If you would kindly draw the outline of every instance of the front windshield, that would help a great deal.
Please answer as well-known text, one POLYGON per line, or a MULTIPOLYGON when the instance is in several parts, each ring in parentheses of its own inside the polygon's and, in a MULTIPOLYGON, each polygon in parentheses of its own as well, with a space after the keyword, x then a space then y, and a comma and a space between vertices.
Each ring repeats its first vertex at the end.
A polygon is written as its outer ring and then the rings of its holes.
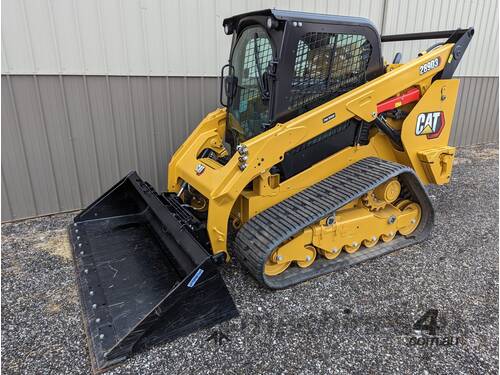
POLYGON ((229 105, 229 109, 228 124, 234 135, 238 143, 242 142, 262 132, 263 129, 262 124, 268 121, 269 107, 269 100, 265 99, 264 84, 262 77, 273 57, 273 52, 271 42, 267 34, 261 26, 253 26, 244 30, 239 38, 232 55, 231 62, 234 68, 234 74, 237 80, 237 87, 235 95, 229 105))

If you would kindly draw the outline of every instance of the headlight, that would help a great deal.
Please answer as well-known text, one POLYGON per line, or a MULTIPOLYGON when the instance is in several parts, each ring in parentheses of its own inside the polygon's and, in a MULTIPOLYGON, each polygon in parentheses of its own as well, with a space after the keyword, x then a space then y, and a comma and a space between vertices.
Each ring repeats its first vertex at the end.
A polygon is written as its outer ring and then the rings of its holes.
POLYGON ((278 27, 278 21, 272 17, 268 17, 266 23, 267 28, 271 30, 272 29, 274 29, 278 27))

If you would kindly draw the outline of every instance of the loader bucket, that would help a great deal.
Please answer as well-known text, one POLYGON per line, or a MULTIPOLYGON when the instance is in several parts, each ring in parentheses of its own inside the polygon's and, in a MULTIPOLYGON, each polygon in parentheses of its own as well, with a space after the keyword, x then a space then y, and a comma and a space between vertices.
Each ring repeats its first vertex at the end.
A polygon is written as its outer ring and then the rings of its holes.
POLYGON ((76 270, 85 327, 88 340, 93 371, 99 372, 150 346, 168 341, 237 316, 238 312, 222 278, 217 269, 220 259, 211 255, 199 242, 186 219, 187 210, 179 204, 175 195, 160 195, 135 172, 131 172, 75 218, 69 230, 76 270))

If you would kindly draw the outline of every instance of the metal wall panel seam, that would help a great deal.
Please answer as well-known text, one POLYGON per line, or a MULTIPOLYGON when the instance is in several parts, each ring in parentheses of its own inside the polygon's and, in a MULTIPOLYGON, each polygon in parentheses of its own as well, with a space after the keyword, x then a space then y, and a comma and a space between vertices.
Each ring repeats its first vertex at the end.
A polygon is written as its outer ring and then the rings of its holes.
POLYGON ((109 75, 109 68, 107 58, 106 47, 102 24, 101 3, 100 1, 97 1, 96 6, 96 14, 97 26, 99 31, 100 37, 99 39, 102 52, 103 60, 104 65, 105 75, 109 75))
POLYGON ((12 107, 15 115, 15 120, 16 130, 18 134, 21 144, 23 156, 23 160, 25 165, 26 170, 28 173, 28 178, 32 201, 33 206, 35 214, 39 213, 38 207, 34 193, 34 187, 32 179, 30 167, 27 159, 26 148, 20 123, 20 120, 18 111, 17 106, 14 95, 11 81, 10 76, 7 76, 8 89, 12 107))
POLYGON ((165 73, 168 73, 168 66, 169 68, 168 59, 168 46, 167 39, 165 36, 165 18, 166 20, 164 3, 165 2, 161 1, 159 2, 160 6, 160 16, 161 32, 162 46, 164 69, 165 73))
POLYGON ((71 147, 73 167, 74 172, 77 183, 77 187, 79 202, 79 206, 82 207, 83 203, 83 199, 80 182, 80 178, 76 161, 76 153, 74 145, 74 141, 70 120, 69 111, 66 98, 66 94, 64 86, 64 79, 61 74, 59 77, 59 83, 63 104, 66 123, 71 147))
POLYGON ((499 130, 498 123, 499 123, 498 118, 498 107, 497 107, 495 119, 495 123, 494 121, 493 123, 498 126, 494 126, 493 130, 494 130, 492 138, 496 141, 498 141, 499 134, 499 130))
POLYGON ((453 140, 453 145, 457 146, 459 142, 459 137, 464 121, 467 111, 467 101, 464 100, 464 98, 468 97, 469 91, 470 93, 471 80, 465 79, 461 81, 461 85, 463 85, 462 89, 460 93, 460 98, 458 98, 459 104, 459 115, 456 122, 453 140))
POLYGON ((107 74, 105 78, 106 83, 108 106, 110 112, 111 118, 111 125, 113 133, 114 145, 115 151, 115 155, 116 179, 121 178, 120 173, 121 169, 120 164, 120 157, 117 139, 116 123, 115 118, 113 106, 112 95, 110 84, 109 76, 107 74))
POLYGON ((485 92, 484 85, 484 79, 480 78, 475 81, 479 84, 476 90, 477 94, 475 96, 476 103, 471 112, 470 119, 471 123, 468 130, 469 130, 467 137, 465 140, 465 144, 472 144, 474 137, 480 129, 481 124, 477 121, 478 113, 479 108, 484 106, 484 96, 485 92))
MULTIPOLYGON (((459 101, 457 96, 457 100, 455 105, 453 121, 452 126, 450 130, 449 139, 448 143, 453 146, 453 141, 455 133, 456 127, 457 122, 459 118, 459 101)), ((460 95, 462 83, 459 84, 458 96, 460 95)))
MULTIPOLYGON (((156 184, 155 185, 157 189, 159 185, 158 174, 159 172, 157 163, 156 144, 156 134, 153 116, 152 97, 151 78, 148 74, 147 79, 148 103, 149 110, 148 113, 148 119, 151 129, 151 143, 153 155, 153 168, 155 172, 155 176, 154 176, 156 184)), ((149 74, 153 73, 152 72, 150 58, 150 48, 149 44, 147 40, 147 34, 148 32, 147 25, 144 20, 144 16, 145 17, 143 8, 141 6, 141 30, 145 53, 145 60, 147 69, 149 74)))
POLYGON ((49 166, 50 172, 52 176, 56 200, 58 208, 59 212, 62 209, 61 204, 60 197, 56 175, 54 165, 53 154, 48 135, 47 126, 44 112, 42 102, 41 94, 38 79, 38 78, 35 74, 33 77, 35 87, 38 106, 38 110, 40 118, 43 128, 43 132, 48 153, 50 165, 49 166))
POLYGON ((485 135, 487 134, 487 128, 488 130, 490 125, 491 126, 493 125, 486 121, 489 115, 493 110, 492 106, 493 102, 495 85, 495 79, 488 79, 488 87, 486 91, 487 91, 488 95, 488 102, 487 106, 481 115, 481 122, 485 124, 480 135, 479 139, 485 139, 485 135))
POLYGON ((485 109, 485 104, 487 100, 487 95, 488 93, 486 89, 488 84, 487 80, 483 78, 479 78, 478 81, 481 82, 479 102, 474 115, 474 121, 476 126, 473 128, 477 129, 473 134, 468 141, 468 144, 476 143, 480 140, 479 135, 482 127, 486 126, 486 124, 479 121, 481 116, 485 109))
POLYGON ((381 22, 380 31, 380 35, 384 35, 385 34, 387 18, 387 12, 388 10, 387 5, 387 1, 389 0, 383 0, 382 18, 381 22))
POLYGON ((484 81, 484 86, 483 91, 485 92, 485 96, 484 103, 482 111, 478 115, 477 119, 480 123, 485 125, 481 128, 481 132, 478 135, 478 140, 486 139, 484 137, 486 133, 486 129, 492 125, 485 120, 489 112, 495 110, 492 106, 492 98, 494 95, 493 91, 495 86, 495 78, 491 79, 485 78, 484 81))
MULTIPOLYGON (((181 59, 184 63, 184 67, 188 68, 188 63, 185 48, 186 46, 185 33, 181 32, 179 32, 179 36, 181 48, 180 47, 181 59)), ((177 0, 178 8, 179 10, 182 9, 181 4, 181 0, 177 0)), ((189 75, 189 71, 187 69, 186 71, 187 75, 189 75)))
POLYGON ((458 124, 460 123, 462 116, 463 109, 461 104, 462 104, 461 98, 467 86, 467 82, 464 80, 460 80, 459 85, 458 97, 455 105, 454 120, 452 124, 452 127, 450 135, 449 142, 451 145, 455 145, 456 143, 455 141, 458 128, 458 124))
MULTIPOLYGON (((170 148, 168 154, 170 159, 174 152, 173 134, 172 130, 173 124, 172 125, 171 105, 170 90, 169 77, 166 77, 165 82, 166 96, 167 112, 168 128, 169 142, 169 146, 170 148)), ((165 168, 167 167, 166 165, 165 168)))
MULTIPOLYGON (((167 75, 165 78, 165 88, 166 96, 165 100, 167 105, 168 139, 169 149, 167 153, 170 159, 173 153, 173 143, 172 124, 171 109, 169 83, 169 78, 167 75)), ((161 29, 163 51, 164 61, 164 66, 165 72, 168 72, 169 63, 168 62, 168 41, 165 35, 165 29, 166 25, 164 20, 166 20, 164 3, 160 0, 160 5, 161 23, 162 31, 161 29)), ((166 168, 166 166, 163 167, 166 168)))
MULTIPOLYGON (((484 2, 480 2, 476 2, 474 10, 474 15, 469 22, 469 17, 467 25, 472 25, 479 24, 476 22, 478 16, 480 3, 484 6, 484 2)), ((470 59, 464 67, 464 68, 468 68, 468 70, 469 74, 473 73, 475 69, 474 69, 477 64, 472 65, 470 59)), ((476 56, 477 44, 478 43, 471 43, 470 48, 468 52, 474 56, 476 56)))
POLYGON ((62 64, 62 60, 61 56, 59 42, 58 44, 56 33, 56 28, 54 18, 52 5, 50 0, 47 0, 47 7, 49 15, 49 22, 52 36, 53 42, 55 48, 57 65, 58 65, 59 74, 63 74, 62 64))
POLYGON ((498 99, 496 95, 498 94, 498 78, 490 80, 492 81, 492 87, 490 91, 490 104, 488 112, 486 114, 485 119, 485 123, 489 124, 489 127, 486 128, 482 139, 486 139, 488 133, 487 130, 488 130, 492 127, 498 126, 498 121, 494 122, 493 114, 495 110, 495 108, 498 108, 498 99))
MULTIPOLYGON (((488 132, 488 138, 487 138, 490 142, 494 141, 498 141, 498 123, 499 125, 498 118, 498 110, 499 112, 498 106, 497 106, 495 111, 491 114, 492 118, 491 124, 494 124, 490 128, 488 132)), ((498 92, 496 92, 496 100, 498 103, 498 92)))
POLYGON ((73 15, 75 23, 75 27, 77 35, 79 55, 82 65, 83 71, 87 73, 88 71, 87 65, 86 63, 85 54, 83 48, 83 40, 81 34, 81 30, 78 13, 78 9, 76 3, 77 0, 73 0, 72 2, 73 8, 73 15))
MULTIPOLYGON (((490 131, 489 130, 488 135, 487 140, 491 140, 497 132, 499 123, 498 120, 498 114, 499 108, 497 104, 495 111, 492 111, 492 118, 490 122, 488 123, 492 124, 490 131)), ((494 90, 495 98, 495 99, 494 103, 498 104, 498 93, 499 95, 498 89, 498 85, 496 90, 494 90)))
POLYGON ((481 97, 474 116, 474 121, 476 125, 476 130, 473 135, 470 142, 478 143, 484 130, 487 125, 483 120, 482 122, 482 117, 489 103, 489 94, 488 90, 489 86, 489 79, 481 79, 481 86, 480 93, 481 97))
POLYGON ((126 57, 127 69, 129 84, 129 92, 130 90, 130 82, 131 68, 129 52, 128 43, 127 43, 125 30, 124 21, 123 1, 119 0, 119 7, 120 29, 120 35, 122 35, 122 46, 124 49, 125 55, 126 57))
POLYGON ((466 139, 466 144, 479 143, 479 135, 481 132, 481 128, 485 127, 488 125, 480 121, 481 114, 485 108, 485 103, 487 99, 487 80, 483 78, 476 79, 479 84, 479 91, 476 98, 477 102, 475 107, 475 111, 471 115, 471 120, 474 124, 471 136, 466 139))
MULTIPOLYGON (((464 126, 463 126, 467 121, 468 114, 470 110, 470 100, 466 100, 468 101, 465 101, 465 107, 461 121, 462 126, 458 129, 457 130, 455 141, 455 145, 461 145, 463 133, 464 126)), ((469 98, 470 97, 473 90, 472 85, 476 85, 474 81, 470 81, 470 85, 468 87, 467 98, 469 98)))
MULTIPOLYGON (((358 3, 358 7, 357 11, 358 9, 358 14, 361 14, 362 5, 361 1, 356 2, 358 3)), ((352 4, 353 4, 353 2, 349 3, 352 4)))
MULTIPOLYGON (((498 13, 492 14, 494 12, 489 11, 486 20, 485 25, 485 29, 488 30, 490 29, 490 22, 494 16, 495 15, 499 15, 497 14, 498 13)), ((481 45, 477 47, 479 51, 483 51, 485 47, 485 44, 487 39, 485 36, 481 41, 481 45)), ((486 44, 486 47, 490 46, 489 49, 493 49, 491 45, 489 43, 491 41, 491 37, 492 33, 489 33, 488 44, 486 44)), ((488 57, 491 52, 492 51, 487 51, 487 55, 485 57, 485 61, 489 61, 487 57, 488 57)), ((484 13, 484 3, 482 12, 484 13)))
POLYGON ((459 116, 454 126, 455 130, 453 145, 458 146, 461 141, 460 135, 462 131, 463 125, 466 121, 467 114, 469 109, 468 105, 469 103, 468 97, 471 92, 472 88, 473 81, 465 79, 463 81, 464 88, 461 95, 457 100, 460 106, 459 116))
POLYGON ((34 71, 35 75, 37 73, 38 69, 36 62, 36 60, 34 54, 33 46, 31 34, 31 30, 27 16, 25 1, 26 0, 20 0, 24 23, 27 41, 29 52, 30 50, 30 56, 31 58, 34 71))
MULTIPOLYGON (((215 21, 214 23, 214 38, 215 42, 214 45, 215 49, 214 60, 214 67, 218 67, 219 48, 218 43, 218 35, 217 28, 215 25, 215 21)), ((216 4, 214 2, 213 12, 214 10, 213 16, 214 14, 214 19, 218 19, 217 10, 216 4)))
MULTIPOLYGON (((200 42, 200 41, 204 39, 204 34, 202 33, 201 24, 202 24, 200 14, 200 4, 198 1, 196 8, 196 17, 198 20, 198 30, 197 28, 198 37, 197 39, 198 43, 196 47, 198 52, 199 57, 198 61, 203 61, 203 56, 200 56, 201 47, 200 42)), ((206 70, 207 64, 202 64, 202 69, 199 69, 200 75, 204 76, 207 72, 206 70)))
MULTIPOLYGON (((498 24, 498 14, 497 1, 489 1, 488 7, 484 8, 480 19, 484 25, 484 30, 490 31, 489 32, 488 38, 484 37, 482 41, 481 45, 478 45, 478 51, 487 51, 483 61, 490 62, 490 55, 494 49, 496 53, 494 58, 498 59, 498 34, 495 30, 495 24, 498 24), (492 36, 494 36, 496 40, 495 44, 491 43, 492 36)), ((492 64, 488 64, 489 70, 488 68, 489 73, 494 72, 495 68, 492 64)))
MULTIPOLYGON (((492 31, 489 35, 486 51, 485 61, 487 62, 491 61, 491 54, 495 51, 493 58, 493 60, 498 61, 499 52, 498 49, 499 44, 498 35, 498 22, 499 24, 498 15, 498 1, 494 1, 495 6, 494 7, 494 11, 489 12, 492 20, 492 31), (492 37, 495 39, 492 41, 492 37)), ((498 70, 496 72, 498 77, 498 70)), ((497 69, 499 68, 497 64, 497 69)), ((484 28, 487 29, 489 28, 484 28)))
POLYGON ((153 168, 155 172, 155 176, 154 176, 156 184, 155 185, 158 190, 159 184, 159 172, 157 159, 156 146, 156 142, 157 138, 155 128, 153 116, 154 116, 152 101, 151 77, 148 76, 147 79, 148 103, 148 120, 150 125, 151 131, 151 139, 153 162, 153 168))
POLYGON ((145 14, 145 12, 142 6, 140 6, 141 26, 142 41, 144 46, 144 52, 145 50, 144 56, 145 64, 148 72, 148 76, 150 76, 152 72, 150 57, 150 49, 148 41, 148 36, 147 38, 148 33, 147 22, 146 24, 144 20, 145 14))
POLYGON ((135 164, 135 170, 139 169, 138 149, 136 132, 137 132, 134 112, 133 105, 133 99, 130 80, 131 76, 127 76, 128 98, 129 96, 129 108, 130 112, 129 113, 132 121, 133 131, 132 133, 133 137, 134 148, 135 164))
POLYGON ((476 132, 477 128, 477 124, 475 120, 475 116, 474 115, 480 103, 481 89, 481 85, 478 79, 475 81, 474 98, 474 102, 472 106, 468 112, 468 121, 467 119, 468 126, 464 128, 464 132, 462 142, 463 144, 467 144, 472 135, 476 132))
MULTIPOLYGON (((492 118, 490 122, 489 123, 493 125, 491 126, 494 130, 493 133, 498 135, 499 122, 498 115, 499 106, 498 105, 499 100, 498 95, 499 95, 498 82, 498 78, 496 81, 495 90, 493 90, 494 95, 494 99, 493 103, 495 104, 496 111, 492 111, 489 113, 492 113, 492 118)), ((497 136, 494 140, 494 141, 498 141, 498 137, 497 136)))
POLYGON ((469 119, 473 106, 474 95, 475 93, 477 81, 475 80, 468 80, 468 88, 467 95, 461 98, 465 104, 463 114, 461 121, 460 126, 457 132, 457 136, 456 143, 457 146, 461 146, 464 141, 464 133, 467 127, 469 127, 469 119))
POLYGON ((183 84, 184 102, 183 104, 184 108, 185 128, 185 137, 186 139, 189 135, 190 131, 189 122, 189 117, 188 108, 189 98, 187 92, 187 77, 183 77, 183 84))
POLYGON ((5 195, 5 200, 2 199, 2 205, 6 204, 8 211, 9 217, 15 219, 16 214, 14 214, 12 209, 10 200, 7 185, 3 182, 6 181, 3 170, 3 164, 1 168, 2 187, 2 191, 5 195))
MULTIPOLYGON (((470 18, 472 11, 472 1, 470 1, 466 2, 467 6, 467 10, 462 13, 467 15, 466 21, 464 21, 468 26, 470 23, 470 18)), ((464 72, 461 74, 466 74, 469 70, 468 63, 469 62, 465 59, 462 63, 457 70, 460 72, 464 72)), ((472 45, 471 45, 467 52, 470 53, 471 48, 472 50, 472 45)), ((465 11, 465 6, 464 9, 465 11)))
POLYGON ((202 116, 204 117, 207 113, 206 114, 205 103, 205 94, 204 96, 205 90, 205 86, 204 77, 201 77, 200 80, 200 92, 202 93, 201 98, 201 104, 202 116))
POLYGON ((464 145, 467 138, 467 133, 473 126, 471 115, 473 110, 477 105, 477 97, 478 81, 474 80, 472 95, 468 97, 468 109, 466 113, 466 117, 465 124, 467 124, 467 126, 462 126, 460 138, 460 146, 464 145))
MULTIPOLYGON (((486 25, 484 25, 484 16, 483 18, 484 10, 484 6, 486 3, 485 1, 481 3, 482 7, 480 13, 478 9, 475 15, 473 20, 468 26, 480 25, 484 26, 484 30, 487 31, 486 25)), ((468 62, 470 69, 469 71, 472 76, 478 73, 479 66, 483 65, 476 62, 476 63, 471 59, 469 59, 468 62)), ((482 49, 478 48, 480 47, 479 43, 480 39, 478 39, 476 43, 471 43, 472 48, 469 54, 473 56, 480 56, 482 49)), ((484 66, 489 66, 488 64, 484 66)), ((479 8, 479 5, 476 6, 479 8)), ((483 39, 485 38, 480 38, 483 39)), ((490 46, 493 47, 495 46, 490 46)))
MULTIPOLYGON (((6 65, 6 71, 8 71, 4 74, 9 74, 10 71, 8 59, 7 55, 6 48, 2 47, 1 49, 3 57, 5 64, 2 65, 2 69, 3 69, 3 65, 6 65)), ((2 29, 1 36, 1 45, 5 47, 5 43, 3 37, 4 33, 2 29)))
POLYGON ((84 91, 86 104, 90 126, 91 138, 92 143, 94 151, 96 168, 98 179, 97 178, 98 187, 98 191, 100 195, 103 191, 102 184, 101 169, 99 166, 98 154, 94 128, 95 126, 92 111, 87 81, 87 76, 82 76, 83 80, 84 91))

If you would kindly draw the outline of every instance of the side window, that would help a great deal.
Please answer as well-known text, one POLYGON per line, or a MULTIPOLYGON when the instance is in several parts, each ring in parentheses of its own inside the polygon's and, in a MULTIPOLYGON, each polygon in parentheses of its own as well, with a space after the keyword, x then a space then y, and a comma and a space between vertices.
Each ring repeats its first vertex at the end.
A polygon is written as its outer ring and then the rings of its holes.
POLYGON ((372 48, 363 35, 322 33, 306 33, 298 42, 292 81, 292 88, 289 103, 289 109, 306 111, 312 107, 321 104, 362 84, 366 81, 365 74, 372 48))

